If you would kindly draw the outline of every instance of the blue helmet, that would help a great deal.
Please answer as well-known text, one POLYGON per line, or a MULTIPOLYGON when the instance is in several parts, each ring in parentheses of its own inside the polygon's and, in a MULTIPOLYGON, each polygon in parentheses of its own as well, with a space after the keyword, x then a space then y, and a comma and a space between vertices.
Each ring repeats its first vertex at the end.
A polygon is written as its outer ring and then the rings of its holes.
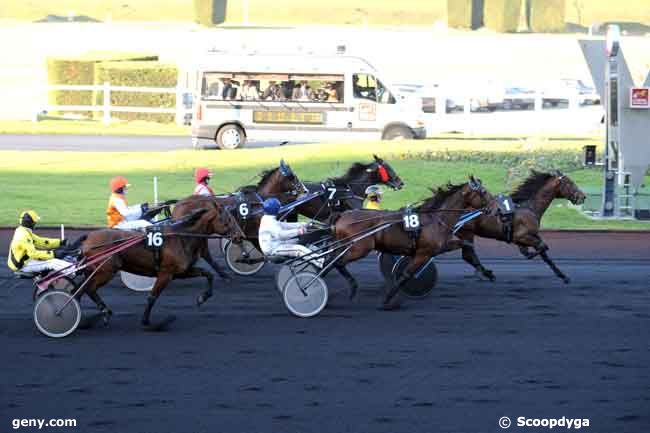
POLYGON ((281 205, 280 201, 276 198, 267 198, 263 203, 263 207, 265 214, 272 215, 276 215, 280 212, 281 205))

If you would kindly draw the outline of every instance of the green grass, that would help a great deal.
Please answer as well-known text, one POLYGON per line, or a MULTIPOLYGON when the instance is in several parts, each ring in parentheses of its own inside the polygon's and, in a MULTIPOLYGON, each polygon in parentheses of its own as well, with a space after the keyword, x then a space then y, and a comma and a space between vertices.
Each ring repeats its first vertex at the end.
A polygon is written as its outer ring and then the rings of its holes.
POLYGON ((144 135, 179 136, 184 135, 189 137, 190 131, 190 126, 179 126, 175 124, 165 124, 152 122, 138 121, 124 122, 117 120, 110 124, 105 126, 101 121, 71 120, 44 120, 36 122, 24 121, 10 121, 4 120, 0 122, 0 134, 44 134, 87 135, 144 135))
MULTIPOLYGON (((108 180, 118 174, 126 175, 133 185, 128 196, 131 203, 153 200, 153 176, 158 176, 160 200, 186 197, 193 189, 192 172, 196 166, 209 166, 215 173, 213 185, 218 192, 230 192, 242 185, 256 182, 255 174, 263 169, 276 166, 281 158, 285 158, 302 180, 318 180, 343 173, 353 161, 371 162, 373 152, 386 158, 407 184, 402 191, 388 192, 385 197, 385 208, 396 208, 429 196, 429 187, 443 184, 449 180, 456 182, 464 181, 471 172, 478 175, 492 192, 505 191, 508 165, 492 162, 452 161, 407 159, 404 152, 408 150, 412 155, 452 147, 460 154, 474 148, 517 152, 512 143, 494 141, 465 143, 438 141, 420 141, 416 142, 385 142, 351 143, 292 146, 232 151, 186 151, 149 153, 29 152, 0 152, 0 181, 3 186, 3 205, 0 209, 0 225, 14 225, 20 210, 34 208, 43 216, 43 225, 102 225, 106 222, 104 213, 108 195, 108 180), (27 154, 29 162, 28 169, 25 164, 27 154)), ((595 222, 585 217, 562 201, 555 201, 544 220, 544 228, 567 228, 596 229, 605 228, 650 229, 650 223, 622 222, 595 222)), ((569 173, 580 186, 600 186, 600 171, 583 169, 569 173)), ((570 143, 546 144, 552 154, 554 147, 570 148, 577 145, 570 143)))
MULTIPOLYGON (((355 24, 384 25, 430 25, 437 21, 446 19, 447 0, 402 0, 398 2, 393 0, 330 0, 326 2, 315 1, 275 0, 270 8, 268 0, 249 0, 249 23, 261 25, 309 24, 355 24)), ((51 14, 66 16, 71 12, 104 21, 109 18, 118 21, 166 21, 189 22, 194 21, 194 9, 192 0, 167 0, 162 2, 154 0, 28 0, 3 0, 0 4, 0 18, 33 21, 51 14)), ((611 0, 567 0, 566 21, 588 25, 595 22, 614 21, 631 21, 650 24, 650 9, 647 5, 647 0, 619 0, 613 8, 611 0)), ((243 22, 243 0, 227 0, 226 24, 237 25, 243 22)))

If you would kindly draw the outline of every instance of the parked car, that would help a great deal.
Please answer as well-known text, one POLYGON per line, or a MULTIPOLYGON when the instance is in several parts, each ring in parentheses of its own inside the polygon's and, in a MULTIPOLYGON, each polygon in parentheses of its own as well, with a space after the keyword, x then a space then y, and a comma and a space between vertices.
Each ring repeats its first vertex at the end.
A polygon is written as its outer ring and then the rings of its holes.
POLYGON ((505 94, 500 107, 505 110, 514 110, 512 109, 528 110, 534 108, 535 98, 535 90, 530 89, 523 87, 507 87, 505 90, 505 94))
POLYGON ((547 84, 543 89, 543 101, 545 105, 556 107, 562 103, 569 104, 569 101, 576 100, 579 105, 589 105, 600 104, 600 97, 596 91, 592 86, 586 85, 581 79, 570 79, 566 78, 547 84))

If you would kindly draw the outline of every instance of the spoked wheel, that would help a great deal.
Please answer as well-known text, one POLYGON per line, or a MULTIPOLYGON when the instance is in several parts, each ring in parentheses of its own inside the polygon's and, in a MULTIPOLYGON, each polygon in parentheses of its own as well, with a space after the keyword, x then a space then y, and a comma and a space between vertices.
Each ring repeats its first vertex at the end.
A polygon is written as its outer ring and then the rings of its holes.
POLYGON ((298 273, 302 271, 307 271, 316 274, 318 273, 318 268, 314 265, 307 262, 294 265, 293 273, 289 265, 282 265, 278 271, 276 275, 276 286, 281 294, 287 282, 291 276, 298 273))
POLYGON ((78 301, 70 294, 64 291, 58 290, 48 290, 39 296, 34 307, 34 321, 39 331, 46 336, 53 338, 61 338, 69 335, 74 332, 80 323, 81 315, 81 310, 78 301))
POLYGON ((136 291, 151 291, 154 286, 156 282, 156 278, 121 271, 120 274, 121 279, 124 285, 130 289, 136 291))
MULTIPOLYGON (((430 294, 437 284, 438 274, 433 258, 431 258, 412 278, 403 285, 400 291, 407 297, 413 299, 421 299, 426 297, 430 294)), ((409 262, 409 257, 401 257, 395 264, 392 271, 393 284, 395 284, 404 271, 409 262)))
POLYGON ((392 283, 392 272, 393 268, 399 257, 394 255, 382 252, 378 256, 378 261, 379 267, 383 277, 388 283, 392 283))
POLYGON ((286 283, 283 290, 283 297, 286 306, 292 314, 302 318, 312 317, 320 313, 326 305, 328 300, 328 289, 326 284, 323 279, 316 274, 308 271, 304 271, 291 276, 286 283))
POLYGON ((264 266, 266 262, 265 258, 262 252, 258 250, 252 242, 245 240, 238 244, 230 241, 229 241, 225 248, 225 257, 227 266, 236 274, 244 276, 250 276, 260 271, 264 266))

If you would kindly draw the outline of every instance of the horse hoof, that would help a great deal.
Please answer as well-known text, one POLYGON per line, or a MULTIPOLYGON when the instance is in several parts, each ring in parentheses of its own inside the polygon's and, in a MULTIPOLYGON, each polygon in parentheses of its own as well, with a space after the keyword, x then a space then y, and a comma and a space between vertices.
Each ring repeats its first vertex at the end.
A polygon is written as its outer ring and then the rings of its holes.
POLYGON ((353 285, 355 286, 350 287, 349 299, 352 300, 356 297, 357 293, 358 286, 357 285, 353 285))
POLYGON ((198 296, 196 301, 197 303, 197 307, 199 307, 208 300, 211 296, 211 294, 209 295, 202 294, 198 296))
POLYGON ((569 284, 571 281, 569 277, 563 277, 562 279, 565 284, 569 284))
POLYGON ((79 324, 78 329, 89 329, 94 328, 95 325, 103 318, 103 314, 101 313, 96 313, 87 317, 82 317, 82 318, 79 324))
POLYGON ((172 315, 168 316, 162 321, 158 323, 150 324, 143 324, 145 331, 152 332, 161 332, 166 331, 168 326, 176 320, 176 317, 172 315))

